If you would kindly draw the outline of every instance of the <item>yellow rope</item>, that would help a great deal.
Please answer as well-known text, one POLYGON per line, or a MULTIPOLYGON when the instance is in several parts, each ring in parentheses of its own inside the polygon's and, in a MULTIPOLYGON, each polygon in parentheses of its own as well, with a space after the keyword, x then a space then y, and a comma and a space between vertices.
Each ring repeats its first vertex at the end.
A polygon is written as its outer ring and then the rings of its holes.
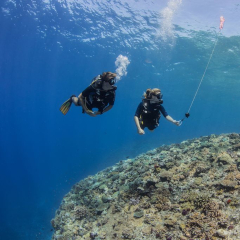
POLYGON ((200 87, 204 78, 210 62, 212 57, 215 50, 215 48, 217 44, 220 32, 222 31, 220 30, 219 29, 219 33, 218 33, 216 41, 213 49, 208 62, 202 77, 197 89, 196 93, 195 94, 191 104, 189 108, 188 113, 189 113, 191 108, 193 104, 193 102, 194 102, 200 87))

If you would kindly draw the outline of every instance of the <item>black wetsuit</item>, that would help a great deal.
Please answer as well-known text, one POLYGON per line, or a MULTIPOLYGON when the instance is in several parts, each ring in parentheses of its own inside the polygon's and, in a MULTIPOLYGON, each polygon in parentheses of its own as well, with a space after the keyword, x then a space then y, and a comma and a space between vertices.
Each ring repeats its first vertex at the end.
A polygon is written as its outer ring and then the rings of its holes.
POLYGON ((99 112, 103 113, 104 108, 108 106, 109 105, 114 105, 115 99, 115 91, 116 89, 105 91, 98 89, 95 88, 91 85, 85 89, 82 93, 83 98, 86 100, 86 105, 89 110, 92 110, 93 108, 97 108, 99 112))
POLYGON ((164 117, 168 116, 168 114, 165 109, 161 104, 157 103, 150 104, 149 100, 144 99, 138 106, 138 107, 136 111, 135 116, 138 117, 140 124, 140 126, 143 130, 146 126, 149 130, 152 130, 158 127, 161 114, 162 113, 164 117))

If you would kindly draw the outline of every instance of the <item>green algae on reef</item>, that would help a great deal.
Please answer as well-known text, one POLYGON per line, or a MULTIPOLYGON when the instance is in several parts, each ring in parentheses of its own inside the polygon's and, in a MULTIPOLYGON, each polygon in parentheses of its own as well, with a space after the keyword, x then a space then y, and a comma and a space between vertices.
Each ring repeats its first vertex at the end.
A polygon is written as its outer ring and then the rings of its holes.
POLYGON ((56 212, 56 216, 51 222, 54 229, 52 240, 68 240, 93 239, 97 240, 104 239, 111 240, 130 239, 134 240, 147 239, 151 240, 158 239, 233 239, 240 239, 240 134, 232 133, 233 134, 212 135, 186 141, 179 144, 175 144, 160 147, 138 156, 134 159, 128 159, 119 163, 81 181, 73 186, 71 190, 63 199, 60 207, 56 212))

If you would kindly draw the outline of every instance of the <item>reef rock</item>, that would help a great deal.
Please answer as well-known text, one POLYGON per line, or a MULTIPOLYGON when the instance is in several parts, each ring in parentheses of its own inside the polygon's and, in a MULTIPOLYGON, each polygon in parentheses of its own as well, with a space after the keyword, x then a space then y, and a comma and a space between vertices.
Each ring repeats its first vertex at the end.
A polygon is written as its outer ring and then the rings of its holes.
POLYGON ((140 155, 135 158, 123 161, 81 181, 73 186, 71 190, 63 199, 60 207, 56 212, 55 218, 50 222, 55 230, 51 240, 77 240, 84 239, 88 240, 95 239, 117 240, 128 239, 134 240, 147 239, 151 240, 160 239, 184 240, 189 239, 240 239, 240 143, 240 135, 236 133, 231 134, 213 135, 185 141, 179 144, 165 145, 140 155))

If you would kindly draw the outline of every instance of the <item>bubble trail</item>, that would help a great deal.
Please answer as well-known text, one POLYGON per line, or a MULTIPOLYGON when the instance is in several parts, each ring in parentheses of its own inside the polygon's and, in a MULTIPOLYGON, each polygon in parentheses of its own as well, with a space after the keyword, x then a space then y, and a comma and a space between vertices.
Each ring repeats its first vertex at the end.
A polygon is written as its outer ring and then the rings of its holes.
POLYGON ((123 76, 126 76, 127 74, 127 67, 130 63, 129 59, 127 59, 129 58, 120 54, 117 58, 115 62, 117 76, 116 79, 117 81, 121 80, 122 75, 123 76))

